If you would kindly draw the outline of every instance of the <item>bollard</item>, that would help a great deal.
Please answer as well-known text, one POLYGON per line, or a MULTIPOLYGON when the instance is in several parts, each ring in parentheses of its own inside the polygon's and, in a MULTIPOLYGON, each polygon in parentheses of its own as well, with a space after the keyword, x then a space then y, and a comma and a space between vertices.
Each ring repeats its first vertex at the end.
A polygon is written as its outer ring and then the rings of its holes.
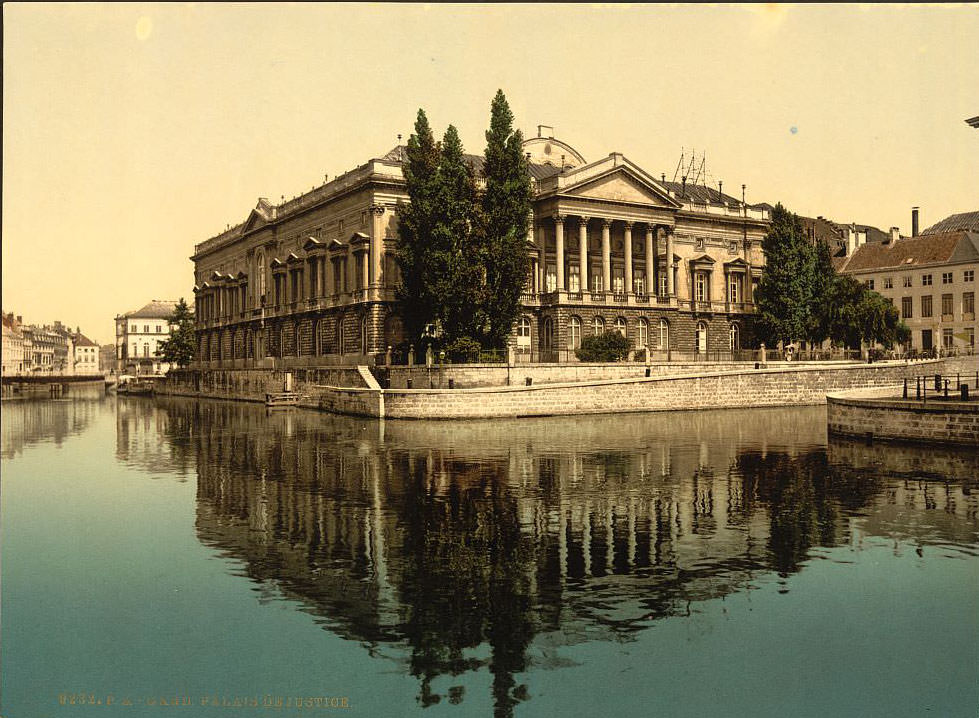
POLYGON ((908 384, 907 379, 905 376, 903 383, 903 398, 906 399, 908 398, 908 384))
POLYGON ((450 389, 454 389, 454 379, 450 378, 448 380, 448 388, 450 389))
POLYGON ((406 381, 406 388, 408 389, 412 389, 413 387, 413 380, 409 377, 406 381))
POLYGON ((963 401, 969 401, 969 388, 967 383, 962 383, 960 386, 960 399, 963 401))
POLYGON ((934 374, 934 390, 937 392, 941 391, 941 374, 934 374))
POLYGON ((647 366, 645 370, 645 377, 647 377, 647 378, 651 376, 651 368, 647 366))
POLYGON ((944 398, 948 398, 949 394, 948 393, 949 380, 945 378, 944 383, 944 398))
POLYGON ((525 385, 527 386, 531 386, 533 381, 532 377, 526 377, 525 380, 525 385))

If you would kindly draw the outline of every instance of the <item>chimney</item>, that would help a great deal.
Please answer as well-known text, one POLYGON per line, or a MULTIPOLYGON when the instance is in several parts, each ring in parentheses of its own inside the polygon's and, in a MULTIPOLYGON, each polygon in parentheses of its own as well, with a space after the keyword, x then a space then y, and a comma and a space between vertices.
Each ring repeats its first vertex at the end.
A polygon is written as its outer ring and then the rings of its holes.
POLYGON ((719 201, 723 202, 723 182, 724 181, 720 180, 718 181, 719 185, 719 201))
POLYGON ((851 256, 855 253, 857 246, 857 236, 854 228, 852 225, 847 228, 847 256, 851 256))
POLYGON ((892 244, 898 242, 900 238, 900 232, 898 227, 890 227, 890 240, 892 244))
POLYGON ((919 234, 919 207, 912 207, 912 237, 917 237, 919 234))
POLYGON ((686 194, 686 185, 687 177, 683 175, 682 180, 682 192, 681 196, 685 196, 686 194))
POLYGON ((665 183, 665 173, 661 173, 661 182, 665 183))

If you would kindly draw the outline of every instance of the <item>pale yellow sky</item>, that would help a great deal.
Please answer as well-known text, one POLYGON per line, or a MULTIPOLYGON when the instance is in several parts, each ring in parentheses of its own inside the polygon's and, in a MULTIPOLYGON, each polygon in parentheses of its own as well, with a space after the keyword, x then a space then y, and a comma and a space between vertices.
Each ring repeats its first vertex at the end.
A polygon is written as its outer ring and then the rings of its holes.
POLYGON ((481 153, 491 97, 502 87, 525 135, 546 123, 590 161, 618 150, 653 174, 673 175, 682 147, 706 153, 708 170, 734 195, 747 183, 749 202, 781 201, 795 212, 910 231, 910 206, 921 205, 922 228, 954 212, 979 209, 979 132, 963 122, 979 113, 979 6, 864 6, 314 5, 5 4, 4 27, 2 307, 38 324, 60 319, 104 344, 113 341, 113 317, 155 299, 192 298, 192 245, 245 218, 259 196, 288 198, 386 151, 411 130, 416 108, 424 107, 438 133, 453 122, 470 152, 481 153))

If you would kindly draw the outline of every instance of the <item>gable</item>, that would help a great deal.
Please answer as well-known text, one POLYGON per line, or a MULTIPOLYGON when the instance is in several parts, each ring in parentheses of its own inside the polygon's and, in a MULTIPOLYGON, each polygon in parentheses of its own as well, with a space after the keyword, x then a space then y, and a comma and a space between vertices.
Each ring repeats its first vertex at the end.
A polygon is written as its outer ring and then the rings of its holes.
POLYGON ((567 190, 569 194, 578 197, 609 201, 670 207, 674 205, 659 190, 636 177, 624 170, 619 170, 567 190))

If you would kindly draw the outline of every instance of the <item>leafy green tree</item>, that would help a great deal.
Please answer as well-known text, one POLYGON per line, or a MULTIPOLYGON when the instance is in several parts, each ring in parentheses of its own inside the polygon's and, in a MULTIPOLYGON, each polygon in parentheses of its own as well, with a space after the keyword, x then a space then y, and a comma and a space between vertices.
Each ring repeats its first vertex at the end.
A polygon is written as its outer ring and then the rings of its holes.
POLYGON ((441 150, 435 139, 424 111, 419 108, 415 124, 415 131, 408 140, 403 168, 409 203, 399 203, 397 208, 399 240, 395 256, 402 276, 398 292, 406 334, 413 340, 420 337, 428 324, 436 321, 439 298, 431 278, 439 275, 439 251, 434 242, 434 234, 438 216, 438 172, 441 150))
POLYGON ((181 298, 168 320, 172 328, 169 337, 158 344, 158 352, 163 360, 182 369, 188 366, 195 356, 196 344, 195 318, 185 300, 181 298))
POLYGON ((618 361, 626 357, 632 345, 631 341, 615 330, 607 330, 603 334, 585 337, 581 343, 581 347, 574 352, 579 360, 589 362, 607 362, 618 361))
POLYGON ((513 116, 503 91, 499 89, 492 102, 490 124, 486 137, 487 144, 484 155, 484 172, 486 183, 482 204, 486 220, 485 251, 486 290, 484 304, 488 325, 486 343, 495 349, 504 346, 520 311, 520 297, 530 268, 530 253, 526 241, 527 227, 532 208, 533 189, 528 164, 522 149, 523 139, 521 132, 513 129, 513 116))
POLYGON ((440 300, 436 309, 445 341, 451 342, 464 337, 477 337, 482 333, 485 297, 483 274, 484 253, 481 241, 483 222, 479 204, 474 170, 467 160, 456 128, 450 124, 444 135, 441 147, 442 151, 437 174, 436 191, 438 215, 434 220, 432 239, 438 267, 437 272, 429 278, 440 300))
POLYGON ((860 348, 862 342, 870 345, 879 344, 891 349, 895 344, 905 343, 909 337, 909 330, 901 320, 897 309, 890 301, 878 293, 870 290, 861 282, 850 276, 835 276, 832 282, 824 312, 829 337, 835 344, 854 349, 860 348))
POLYGON ((825 242, 817 241, 814 248, 814 260, 812 278, 812 304, 807 337, 812 345, 817 345, 830 337, 830 322, 828 321, 832 307, 831 302, 831 295, 836 273, 832 263, 830 248, 825 242))
POLYGON ((814 248, 804 235, 800 219, 779 203, 772 212, 772 223, 762 245, 766 258, 766 262, 756 295, 762 332, 773 343, 780 341, 786 344, 808 336, 812 328, 811 317, 815 255, 814 248))

